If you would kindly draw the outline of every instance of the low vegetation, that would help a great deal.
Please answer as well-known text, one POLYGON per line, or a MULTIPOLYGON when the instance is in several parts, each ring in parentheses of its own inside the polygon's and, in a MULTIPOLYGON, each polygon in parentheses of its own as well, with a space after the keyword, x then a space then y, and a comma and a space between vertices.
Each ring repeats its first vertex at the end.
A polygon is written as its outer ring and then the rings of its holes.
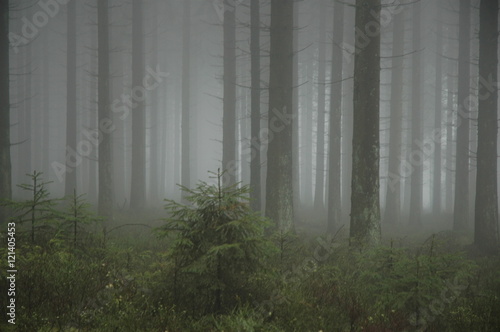
MULTIPOLYGON (((91 214, 81 197, 56 202, 31 198, 23 202, 8 202, 16 212, 18 225, 16 256, 17 262, 16 301, 18 305, 15 328, 6 323, 7 317, 3 317, 1 331, 322 331, 500 331, 500 261, 498 257, 474 258, 467 247, 454 243, 452 233, 439 233, 416 245, 393 244, 365 250, 353 249, 339 236, 314 237, 309 234, 280 234, 271 232, 268 220, 251 211, 246 200, 248 187, 221 187, 220 182, 214 185, 202 182, 194 189, 183 188, 186 203, 166 202, 166 219, 152 229, 136 225, 106 234, 103 230, 103 222, 91 214)), ((6 270, 2 268, 0 284, 3 290, 8 288, 6 270)), ((7 262, 7 249, 1 248, 1 261, 7 262)), ((1 295, 0 306, 7 307, 6 296, 1 295)), ((37 184, 25 187, 35 193, 37 184)), ((39 175, 33 175, 40 182, 39 175)))

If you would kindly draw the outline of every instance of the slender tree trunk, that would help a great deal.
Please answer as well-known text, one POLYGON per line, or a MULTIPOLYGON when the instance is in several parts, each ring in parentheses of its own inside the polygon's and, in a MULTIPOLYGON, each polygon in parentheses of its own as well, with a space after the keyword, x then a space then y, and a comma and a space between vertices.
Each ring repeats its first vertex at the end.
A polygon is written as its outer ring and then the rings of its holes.
POLYGON ((386 196, 386 204, 384 220, 388 224, 393 225, 401 222, 401 188, 402 184, 401 163, 402 149, 403 103, 403 95, 404 35, 405 24, 404 19, 404 12, 395 15, 393 29, 391 72, 391 85, 390 118, 389 149, 388 184, 386 196))
POLYGON ((342 102, 343 51, 342 48, 344 28, 344 4, 335 1, 334 6, 333 41, 332 46, 332 56, 330 106, 329 150, 329 173, 328 196, 328 211, 327 232, 334 233, 341 223, 341 146, 342 102))
POLYGON ((143 86, 143 82, 145 62, 144 60, 143 5, 142 1, 132 1, 132 89, 131 94, 135 104, 132 108, 132 154, 131 187, 130 208, 136 210, 142 210, 145 206, 145 188, 146 178, 145 169, 146 159, 145 152, 146 148, 145 139, 145 101, 146 94, 143 86))
MULTIPOLYGON (((298 41, 299 37, 299 1, 294 1, 294 25, 293 44, 294 48, 293 53, 293 86, 295 87, 293 91, 292 110, 293 117, 297 121, 293 121, 292 136, 292 143, 293 149, 292 153, 293 163, 293 206, 298 210, 301 202, 300 198, 301 190, 301 186, 300 182, 301 176, 300 150, 299 133, 299 104, 300 106, 298 84, 299 78, 299 45, 298 41)), ((297 213, 293 216, 297 219, 297 213)))
POLYGON ((190 43, 191 36, 190 5, 190 0, 184 0, 183 15, 184 16, 183 23, 183 30, 182 34, 183 40, 182 78, 182 121, 181 125, 182 131, 182 159, 181 182, 183 186, 190 187, 191 176, 190 172, 191 168, 190 159, 190 85, 190 43))
POLYGON ((454 114, 453 110, 456 109, 455 107, 453 95, 453 88, 454 86, 452 77, 454 74, 454 69, 455 65, 453 61, 449 61, 448 64, 447 89, 448 93, 447 98, 447 116, 446 157, 446 212, 453 214, 453 187, 454 169, 455 165, 453 157, 453 142, 454 114))
MULTIPOLYGON (((76 0, 71 0, 67 6, 67 61, 66 76, 67 80, 66 85, 67 89, 66 112, 66 154, 70 151, 74 153, 76 151, 77 125, 76 77, 76 0)), ((72 167, 72 161, 68 155, 66 159, 65 195, 69 196, 72 195, 77 188, 77 178, 78 164, 76 167, 72 167)))
MULTIPOLYGON (((477 162, 477 188, 475 202, 475 235, 474 242, 484 253, 489 254, 498 253, 499 247, 498 203, 497 182, 497 166, 498 106, 498 93, 496 85, 488 86, 480 81, 479 90, 478 139, 477 162)), ((479 52, 479 77, 485 79, 489 82, 497 82, 498 60, 498 1, 481 0, 480 5, 479 52)))
POLYGON ((224 77, 223 82, 224 86, 223 107, 223 153, 222 162, 223 170, 227 172, 224 177, 224 186, 229 186, 235 183, 237 169, 236 160, 236 115, 235 117, 236 109, 236 33, 235 20, 236 2, 229 0, 224 0, 224 22, 223 26, 224 42, 224 53, 223 57, 224 77))
MULTIPOLYGON (((163 110, 160 106, 159 98, 160 94, 160 88, 155 88, 151 93, 151 101, 149 109, 150 119, 150 125, 151 129, 150 134, 150 155, 149 182, 149 201, 156 206, 160 201, 159 186, 160 188, 160 136, 159 134, 164 128, 161 121, 160 112, 163 110)), ((151 8, 154 12, 152 22, 153 26, 150 65, 152 68, 156 68, 159 64, 158 57, 159 35, 158 31, 160 26, 159 15, 159 3, 153 2, 151 4, 151 8)), ((166 170, 162 170, 163 173, 166 170)))
POLYGON ((456 138, 456 156, 455 179, 454 218, 453 229, 456 231, 463 231, 468 228, 469 214, 469 129, 469 123, 470 111, 469 107, 470 89, 470 61, 471 17, 471 5, 470 0, 460 0, 459 39, 459 57, 458 80, 458 104, 456 138))
POLYGON ((112 116, 110 108, 110 62, 109 39, 109 5, 108 0, 98 0, 98 129, 101 143, 99 145, 98 158, 99 162, 98 169, 98 188, 99 192, 98 197, 98 211, 99 215, 111 219, 113 215, 113 178, 112 155, 112 116))
POLYGON ((261 68, 260 61, 260 5, 259 0, 251 0, 251 38, 250 42, 251 62, 251 140, 250 145, 252 150, 251 157, 250 173, 251 203, 253 211, 261 211, 261 154, 260 133, 261 111, 260 104, 261 100, 260 79, 261 81, 260 72, 261 68))
MULTIPOLYGON (((3 0, 0 3, 0 199, 11 199, 12 195, 11 182, 11 165, 10 142, 10 101, 9 52, 9 1, 3 0)), ((7 215, 7 208, 0 206, 0 223, 6 221, 7 215)))
POLYGON ((421 2, 413 3, 414 8, 413 23, 413 51, 414 51, 412 63, 412 96, 411 127, 411 148, 408 156, 412 167, 411 179, 410 206, 410 215, 409 222, 412 227, 419 228, 422 222, 421 217, 423 205, 423 169, 424 157, 419 143, 422 142, 423 134, 423 130, 422 126, 423 118, 422 98, 421 93, 422 81, 421 77, 422 71, 421 60, 422 60, 421 39, 421 2))
POLYGON ((266 200, 266 216, 275 222, 278 229, 284 232, 293 231, 293 181, 292 148, 292 130, 293 69, 293 1, 271 0, 271 35, 269 98, 268 128, 274 139, 269 139, 267 163, 266 200))
MULTIPOLYGON (((437 50, 436 54, 435 87, 435 118, 434 123, 435 131, 439 133, 439 137, 441 137, 442 129, 442 53, 443 49, 442 40, 442 35, 443 31, 442 24, 442 14, 441 3, 436 3, 438 12, 437 15, 437 38, 436 42, 437 50)), ((441 200, 442 192, 441 188, 442 170, 442 160, 441 156, 442 152, 442 142, 435 142, 433 174, 433 212, 435 216, 439 216, 441 214, 442 206, 442 198, 441 200)))
POLYGON ((380 16, 380 0, 356 0, 356 16, 355 20, 356 32, 356 48, 354 68, 353 124, 353 151, 350 237, 353 245, 377 245, 380 241, 380 224, 379 187, 379 150, 380 74, 380 37, 379 33, 368 39, 368 44, 364 43, 364 38, 359 34, 366 33, 365 29, 374 19, 378 20, 380 16))
POLYGON ((324 136, 325 132, 325 87, 326 69, 325 54, 326 30, 325 17, 326 9, 325 2, 322 0, 319 8, 320 12, 319 25, 318 58, 318 86, 317 131, 316 154, 316 167, 315 188, 314 207, 316 212, 322 214, 324 207, 324 188, 325 172, 324 168, 325 142, 324 136))

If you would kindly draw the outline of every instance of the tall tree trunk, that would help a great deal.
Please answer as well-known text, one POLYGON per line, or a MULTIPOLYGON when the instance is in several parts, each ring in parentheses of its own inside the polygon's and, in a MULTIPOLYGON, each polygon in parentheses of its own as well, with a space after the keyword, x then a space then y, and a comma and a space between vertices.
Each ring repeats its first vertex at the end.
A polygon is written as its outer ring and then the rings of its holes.
MULTIPOLYGON (((474 242, 484 253, 489 254, 498 253, 499 245, 498 204, 497 181, 497 160, 498 108, 498 93, 496 85, 488 86, 480 81, 479 90, 478 139, 477 162, 477 188, 475 202, 475 235, 474 242)), ((479 77, 485 79, 489 82, 497 82, 498 60, 498 1, 480 0, 479 56, 479 77)))
POLYGON ((454 124, 453 126, 454 118, 454 114, 453 110, 456 109, 455 107, 453 95, 453 88, 454 86, 452 77, 455 72, 455 65, 454 61, 449 60, 448 63, 447 90, 448 91, 447 100, 447 121, 446 128, 447 126, 446 137, 446 180, 445 184, 446 188, 446 213, 453 213, 453 187, 454 169, 455 165, 453 157, 453 142, 454 124))
POLYGON ((421 41, 421 2, 413 3, 414 8, 413 23, 413 46, 412 75, 412 101, 411 120, 411 140, 409 158, 411 166, 412 164, 410 202, 410 216, 409 221, 410 225, 416 228, 420 227, 422 222, 421 217, 423 205, 423 170, 424 156, 419 143, 422 142, 423 134, 423 130, 422 126, 423 118, 422 98, 421 93, 422 81, 421 77, 422 71, 421 62, 422 58, 421 41))
POLYGON ((405 24, 404 19, 404 11, 395 15, 393 29, 391 73, 390 121, 389 144, 389 155, 388 176, 385 213, 384 219, 387 224, 393 225, 401 222, 401 188, 402 184, 401 163, 402 149, 403 103, 403 95, 404 35, 405 24))
POLYGON ((224 53, 223 58, 224 76, 223 83, 224 87, 223 106, 223 153, 222 162, 223 170, 227 172, 224 177, 224 186, 229 186, 235 183, 237 169, 236 162, 236 94, 236 33, 235 20, 236 2, 229 0, 224 0, 224 21, 223 25, 224 43, 224 53))
MULTIPOLYGON (((297 121, 293 121, 292 136, 292 143, 293 151, 292 149, 293 167, 293 206, 298 210, 300 205, 301 184, 300 186, 301 173, 300 154, 299 131, 299 107, 300 103, 299 98, 299 89, 297 88, 299 85, 299 45, 298 41, 299 37, 299 1, 294 1, 294 24, 293 47, 294 47, 293 54, 293 86, 296 87, 293 91, 292 102, 292 113, 295 120, 297 121)), ((297 213, 293 216, 297 219, 297 213)))
POLYGON ((324 0, 321 0, 319 17, 319 30, 318 53, 318 76, 317 127, 316 158, 316 167, 315 188, 314 207, 316 212, 322 214, 324 207, 324 183, 325 173, 324 166, 325 142, 324 138, 325 130, 325 76, 326 67, 325 56, 326 28, 325 19, 326 8, 324 0))
POLYGON ((293 1, 271 0, 271 24, 269 101, 268 126, 270 134, 273 138, 269 139, 267 163, 266 200, 266 216, 273 220, 280 231, 287 232, 293 230, 293 186, 292 143, 292 128, 293 70, 293 15, 294 7, 293 1))
POLYGON ((182 78, 182 121, 181 125, 182 131, 182 146, 181 150, 182 156, 182 160, 181 181, 182 185, 188 187, 190 186, 191 176, 190 172, 191 168, 190 159, 190 85, 190 42, 191 36, 190 5, 190 0, 184 0, 183 15, 183 30, 182 34, 183 40, 182 78))
MULTIPOLYGON (((442 40, 442 35, 443 31, 442 24, 442 14, 441 3, 437 2, 437 35, 436 45, 437 47, 436 57, 435 84, 435 114, 434 127, 436 132, 440 133, 439 137, 441 137, 442 129, 442 53, 443 49, 442 40)), ((441 190, 442 168, 442 160, 441 156, 442 152, 442 142, 435 142, 433 174, 433 212, 435 216, 439 216, 442 208, 441 198, 442 194, 441 190)))
MULTIPOLYGON (((67 59, 66 76, 67 80, 66 85, 67 89, 66 112, 66 153, 70 152, 73 153, 76 151, 77 126, 76 75, 76 61, 77 57, 76 50, 76 0, 73 0, 68 3, 67 10, 67 59)), ((65 195, 69 196, 72 195, 77 188, 77 170, 79 165, 75 166, 69 156, 67 154, 66 159, 65 195)))
POLYGON ((470 111, 469 107, 470 89, 470 59, 471 5, 470 0, 460 0, 459 39, 459 56, 458 79, 458 104, 456 138, 456 156, 455 179, 454 218, 453 229, 456 231, 463 231, 468 228, 469 214, 469 129, 469 123, 470 111))
POLYGON ((131 181, 131 187, 130 208, 136 210, 142 210, 145 206, 145 189, 146 177, 145 170, 146 158, 145 153, 146 149, 145 138, 145 103, 146 93, 143 84, 144 71, 145 63, 144 59, 143 6, 142 1, 133 1, 132 4, 132 90, 131 94, 134 104, 132 108, 132 158, 131 181))
MULTIPOLYGON (((9 32, 9 0, 2 0, 0 3, 0 199, 11 199, 12 194, 11 190, 11 170, 10 137, 10 92, 9 88, 10 84, 9 75, 9 40, 8 36, 9 32)), ((7 215, 7 211, 6 207, 0 206, 0 223, 5 222, 7 215)))
POLYGON ((365 28, 380 17, 380 0, 356 0, 356 16, 355 20, 356 32, 355 45, 356 49, 354 66, 353 127, 353 150, 350 235, 352 245, 377 245, 380 241, 379 175, 379 148, 380 76, 380 37, 379 33, 367 39, 369 43, 365 44, 365 28))
POLYGON ((329 150, 329 173, 328 196, 328 209, 327 232, 332 233, 336 230, 341 223, 341 140, 342 104, 343 51, 341 47, 343 42, 344 24, 344 4, 335 1, 334 6, 334 13, 332 53, 331 81, 330 106, 329 150))
MULTIPOLYGON (((160 96, 160 88, 155 88, 151 93, 151 101, 149 109, 150 119, 150 125, 151 129, 150 134, 150 155, 149 182, 149 201, 156 206, 160 202, 159 198, 161 197, 159 193, 160 181, 160 137, 159 133, 164 130, 161 121, 160 112, 163 110, 160 106, 159 98, 160 96)), ((150 7, 153 12, 152 27, 152 38, 150 65, 152 68, 156 68, 159 64, 158 57, 158 47, 160 43, 159 38, 159 2, 153 2, 150 7)), ((166 170, 162 170, 163 173, 166 170)))
POLYGON ((260 72, 261 68, 260 61, 260 5, 259 0, 251 0, 251 38, 250 42, 251 62, 251 137, 250 148, 252 149, 250 170, 251 206, 254 211, 261 211, 261 159, 260 129, 261 115, 261 107, 260 72))
POLYGON ((98 0, 98 130, 100 138, 98 162, 99 162, 98 169, 98 211, 99 215, 112 219, 113 215, 113 182, 112 151, 112 116, 110 106, 110 61, 109 38, 109 5, 108 0, 98 0))

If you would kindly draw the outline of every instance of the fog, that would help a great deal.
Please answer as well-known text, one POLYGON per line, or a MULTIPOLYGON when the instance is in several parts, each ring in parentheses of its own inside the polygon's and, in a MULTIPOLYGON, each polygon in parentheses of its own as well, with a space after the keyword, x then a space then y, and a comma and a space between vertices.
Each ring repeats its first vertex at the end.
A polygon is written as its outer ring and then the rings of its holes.
MULTIPOLYGON (((292 54, 278 26, 273 46, 271 1, 229 0, 150 0, 138 1, 116 0, 18 0, 9 2, 9 71, 10 111, 10 134, 11 194, 14 199, 26 199, 26 192, 17 186, 30 180, 25 174, 41 171, 53 197, 71 195, 74 189, 105 215, 111 215, 111 211, 144 211, 162 209, 163 199, 181 199, 178 183, 191 188, 200 181, 215 182, 208 171, 227 170, 228 184, 251 185, 252 206, 272 219, 270 193, 281 188, 293 196, 293 208, 286 218, 296 225, 326 229, 330 218, 333 230, 352 222, 351 204, 359 199, 350 193, 353 186, 353 131, 367 129, 356 117, 356 103, 366 103, 364 114, 377 114, 378 138, 359 138, 365 146, 373 145, 376 167, 366 167, 379 174, 372 187, 379 202, 378 218, 384 232, 406 225, 424 225, 439 229, 474 230, 476 191, 476 157, 478 149, 478 107, 483 99, 496 97, 496 76, 480 77, 479 1, 383 0, 380 14, 368 11, 365 25, 356 25, 353 1, 302 0, 294 2, 292 54), (379 46, 379 60, 377 96, 356 93, 356 86, 375 82, 355 69, 375 43, 379 46), (291 110, 273 102, 272 92, 281 89, 288 76, 292 79, 289 91, 282 96, 292 95, 291 110), (272 57, 281 51, 293 58, 290 63, 272 57), (269 156, 284 155, 282 163, 268 165, 269 156), (282 173, 284 181, 266 185, 282 173)), ((490 135, 484 145, 494 144, 490 135)))

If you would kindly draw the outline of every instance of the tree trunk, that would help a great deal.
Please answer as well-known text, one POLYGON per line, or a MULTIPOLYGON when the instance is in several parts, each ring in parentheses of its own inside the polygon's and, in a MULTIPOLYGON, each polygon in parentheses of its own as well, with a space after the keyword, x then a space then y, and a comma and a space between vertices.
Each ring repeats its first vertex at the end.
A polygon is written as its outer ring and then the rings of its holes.
POLYGON ((456 231, 464 231, 468 228, 469 214, 469 132, 469 123, 470 111, 469 107, 470 89, 470 61, 471 17, 471 5, 470 0, 460 0, 459 39, 459 56, 458 79, 458 104, 456 130, 456 156, 455 179, 454 218, 453 229, 456 231))
POLYGON ((404 12, 395 15, 393 29, 391 73, 390 121, 389 144, 389 158, 386 203, 384 221, 388 224, 393 225, 401 222, 401 188, 402 184, 401 163, 402 149, 403 103, 403 93, 404 37, 405 21, 404 12))
MULTIPOLYGON (((10 142, 10 92, 9 87, 10 83, 9 78, 9 40, 8 36, 9 32, 9 1, 3 0, 0 3, 0 199, 11 199, 11 165, 10 142)), ((5 221, 7 216, 7 208, 0 206, 0 223, 5 221)))
POLYGON ((275 222, 278 229, 284 232, 293 231, 293 188, 292 143, 292 129, 293 69, 293 1, 271 0, 271 34, 269 98, 268 128, 270 137, 268 147, 266 193, 266 216, 275 222))
POLYGON ((329 140, 329 172, 328 195, 328 209, 327 232, 334 233, 341 223, 341 139, 342 111, 342 87, 343 65, 343 51, 341 47, 343 42, 344 24, 344 4, 335 1, 334 6, 333 41, 332 48, 331 86, 330 101, 330 117, 329 140))
POLYGON ((260 132, 261 111, 260 106, 261 99, 260 80, 261 80, 260 73, 261 68, 260 63, 260 5, 259 0, 251 0, 251 38, 250 42, 251 62, 251 137, 250 148, 252 149, 250 171, 251 204, 253 211, 261 211, 261 155, 260 132))
POLYGON ((132 88, 131 95, 134 103, 132 109, 132 158, 131 181, 131 190, 130 205, 131 209, 139 211, 145 207, 145 186, 146 180, 145 167, 146 161, 145 152, 146 148, 145 139, 145 103, 146 93, 143 85, 144 69, 145 65, 144 56, 143 9, 143 5, 141 1, 132 1, 132 88))
POLYGON ((98 155, 99 166, 98 164, 98 211, 99 215, 112 219, 113 213, 113 182, 112 151, 112 116, 110 108, 110 69, 109 34, 109 16, 108 0, 99 0, 98 3, 98 129, 100 140, 98 155))
POLYGON ((421 3, 418 2, 414 4, 413 27, 413 48, 412 73, 412 98, 411 121, 411 138, 410 151, 408 157, 411 167, 410 209, 409 224, 415 228, 420 228, 422 222, 421 217, 423 205, 423 172, 424 154, 419 143, 423 141, 423 130, 422 126, 423 118, 422 98, 421 93, 422 81, 421 77, 422 69, 421 62, 422 58, 421 41, 421 3))
POLYGON ((222 162, 223 170, 226 171, 224 178, 224 186, 229 186, 235 183, 237 169, 236 160, 236 115, 236 54, 236 37, 235 20, 236 2, 229 0, 224 0, 224 21, 223 25, 224 43, 224 53, 223 58, 224 76, 223 83, 224 87, 223 106, 223 153, 222 162))
MULTIPOLYGON (((66 154, 70 151, 73 153, 76 151, 77 126, 76 75, 76 1, 69 1, 67 8, 67 55, 66 76, 67 80, 66 85, 67 89, 66 112, 66 154)), ((77 188, 77 170, 79 165, 72 164, 72 161, 67 154, 66 160, 65 195, 69 196, 72 195, 77 188)))
MULTIPOLYGON (((497 175, 497 163, 498 103, 497 99, 498 93, 496 85, 488 86, 480 81, 479 90, 478 137, 477 164, 477 188, 475 202, 475 235, 474 242, 484 253, 489 254, 498 253, 499 245, 498 210, 497 175)), ((481 0, 480 7, 479 52, 479 77, 485 79, 489 82, 497 82, 498 58, 498 1, 481 0)))
POLYGON ((183 186, 190 187, 191 176, 190 171, 191 166, 190 163, 190 51, 191 28, 190 13, 190 0, 184 0, 183 15, 183 30, 182 34, 183 40, 182 78, 182 117, 181 121, 182 135, 182 146, 181 151, 182 155, 182 159, 181 182, 183 186))
MULTIPOLYGON (((442 35, 443 31, 442 24, 442 11, 440 3, 436 3, 438 12, 437 17, 437 38, 436 42, 437 50, 436 54, 435 87, 435 119, 434 124, 435 132, 439 132, 439 137, 441 137, 442 130, 442 55, 443 48, 442 41, 442 35)), ((442 142, 440 141, 435 143, 433 174, 433 181, 432 185, 433 189, 433 212, 435 216, 440 216, 442 207, 441 199, 442 193, 441 187, 442 171, 442 160, 441 156, 442 152, 442 142)))
POLYGON ((326 9, 325 2, 321 0, 319 17, 319 30, 318 53, 318 81, 317 120, 316 162, 315 190, 314 203, 314 210, 322 215, 324 208, 324 185, 325 171, 324 167, 325 141, 324 137, 325 131, 325 87, 326 69, 325 54, 326 30, 325 17, 326 9))
POLYGON ((380 76, 380 32, 366 39, 365 28, 380 17, 380 0, 356 0, 356 16, 355 20, 356 32, 354 73, 353 120, 353 144, 351 209, 350 236, 352 245, 377 245, 380 241, 379 171, 379 148, 380 76))

